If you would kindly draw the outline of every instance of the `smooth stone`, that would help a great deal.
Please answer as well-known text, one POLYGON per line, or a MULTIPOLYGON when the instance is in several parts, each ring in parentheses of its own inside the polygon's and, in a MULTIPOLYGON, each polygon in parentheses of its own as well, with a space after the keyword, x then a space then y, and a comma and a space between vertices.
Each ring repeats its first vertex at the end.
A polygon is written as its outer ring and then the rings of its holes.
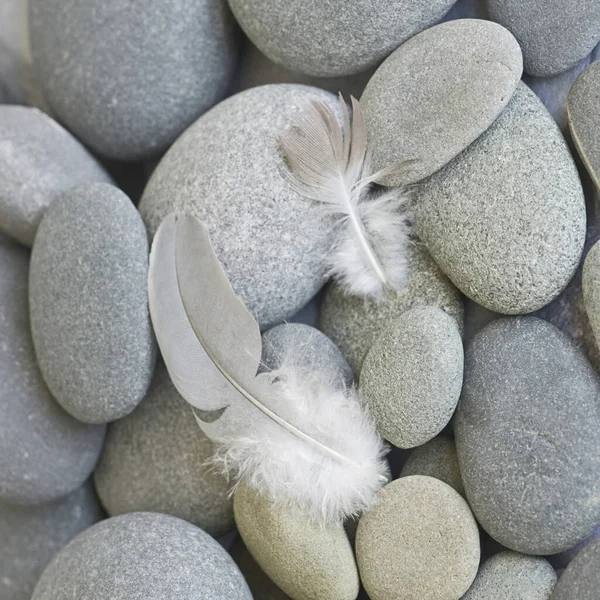
POLYGON ((230 486, 225 477, 206 464, 215 450, 213 443, 202 433, 193 417, 190 407, 176 391, 164 365, 159 362, 149 392, 139 406, 129 415, 109 425, 105 448, 93 478, 100 498, 110 517, 132 512, 158 512, 181 518, 194 524, 215 537, 233 528, 233 506, 228 494, 230 486))
POLYGON ((430 440, 443 430, 452 417, 460 396, 463 376, 463 347, 460 333, 453 318, 437 307, 417 307, 407 311, 389 325, 384 332, 375 342, 364 360, 360 375, 360 391, 381 436, 401 449, 419 446, 430 440))
POLYGON ((224 96, 237 63, 237 31, 225 0, 146 0, 142 11, 127 0, 108 0, 82 3, 77 0, 30 0, 30 32, 35 74, 52 109, 76 136, 101 155, 124 161, 141 160, 157 156, 172 144, 185 128, 224 96))
POLYGON ((423 306, 436 306, 454 318, 461 331, 463 326, 463 303, 462 296, 449 280, 441 271, 421 244, 417 242, 408 246, 409 277, 402 290, 392 291, 381 303, 371 300, 345 294, 342 288, 334 283, 327 286, 321 309, 319 320, 319 328, 336 344, 352 367, 355 373, 359 373, 365 356, 375 341, 385 330, 391 322, 411 308, 423 306))
POLYGON ((104 427, 85 425, 77 421, 65 412, 50 395, 37 365, 31 338, 28 305, 28 272, 29 252, 0 235, 0 349, 0 445, 0 501, 28 505, 48 502, 64 496, 78 487, 87 479, 94 467, 101 451, 104 437, 104 427))
POLYGON ((461 473, 468 500, 480 524, 496 540, 509 549, 528 554, 552 554, 566 550, 587 537, 600 522, 600 505, 596 500, 600 494, 600 381, 583 353, 561 332, 551 324, 533 317, 499 319, 486 327, 467 345, 463 391, 454 422, 456 445, 461 473))
POLYGON ((103 518, 103 512, 94 493, 92 484, 88 483, 63 498, 40 506, 28 507, 6 504, 0 504, 0 582, 0 600, 30 600, 34 588, 43 570, 55 554, 75 536, 103 518))
POLYGON ((38 229, 31 257, 29 297, 33 340, 41 372, 55 398, 74 417, 86 423, 105 423, 128 415, 144 397, 152 377, 156 354, 147 301, 148 241, 143 222, 130 200, 118 189, 106 184, 83 184, 67 191, 48 208, 38 229))
POLYGON ((287 319, 308 303, 326 281, 323 258, 330 246, 330 224, 322 219, 318 210, 311 210, 311 203, 294 190, 288 177, 279 139, 309 100, 317 98, 327 102, 336 101, 333 95, 315 88, 290 84, 281 84, 253 88, 225 100, 190 127, 170 149, 155 170, 147 186, 140 204, 140 211, 152 237, 163 219, 173 210, 195 215, 206 223, 216 252, 234 289, 264 330, 287 319))
POLYGON ((343 3, 320 2, 316 0, 293 0, 275 5, 269 0, 229 0, 235 17, 250 40, 272 61, 294 71, 320 77, 342 76, 361 72, 375 65, 415 34, 435 24, 450 10, 455 0, 405 0, 400 4, 383 0, 349 0, 343 3))
POLYGON ((581 551, 589 544, 600 536, 600 527, 597 527, 587 538, 572 548, 560 553, 553 555, 547 557, 549 561, 556 570, 564 570, 581 551))
POLYGON ((442 481, 450 486, 463 496, 465 495, 459 468, 455 444, 453 439, 447 436, 441 435, 414 449, 406 461, 400 473, 400 477, 419 475, 433 477, 442 481))
POLYGON ((283 365, 292 366, 305 371, 319 370, 330 373, 332 379, 339 382, 340 386, 348 388, 352 386, 354 378, 353 371, 339 349, 324 333, 313 327, 298 323, 285 323, 274 327, 264 333, 262 337, 262 365, 268 370, 276 370, 283 365))
POLYGON ((600 539, 597 539, 580 552, 569 565, 561 577, 551 598, 553 600, 597 600, 600 586, 600 539))
POLYGON ((361 98, 368 130, 373 146, 373 166, 374 172, 398 162, 416 160, 400 175, 380 181, 390 186, 413 183, 433 174, 455 157, 475 140, 491 125, 511 99, 522 74, 522 56, 520 46, 510 32, 495 23, 478 19, 461 19, 440 24, 424 31, 399 47, 379 68, 369 82, 361 98))
POLYGON ((597 242, 588 253, 584 263, 582 277, 582 283, 583 295, 586 312, 597 342, 600 342, 600 242, 597 242))
POLYGON ((0 231, 27 246, 31 246, 39 223, 46 208, 69 187, 87 182, 110 182, 111 178, 103 168, 73 136, 54 120, 34 107, 0 105, 0 231))
POLYGON ((78 536, 56 555, 44 572, 35 589, 32 600, 63 600, 70 597, 85 600, 178 600, 252 600, 252 596, 239 570, 229 555, 215 540, 202 530, 178 518, 156 513, 132 513, 103 521, 78 536))
POLYGON ((576 166, 559 129, 543 105, 528 87, 521 83, 509 104, 491 127, 460 155, 416 189, 413 211, 415 229, 440 267, 463 293, 488 309, 505 314, 521 314, 536 310, 549 303, 565 288, 578 266, 584 244, 586 225, 585 200, 576 166))
POLYGON ((561 0, 532 0, 525 2, 521 0, 486 0, 486 5, 491 19, 503 25, 512 32, 522 47, 524 60, 524 69, 530 75, 546 77, 558 74, 567 70, 589 54, 600 40, 600 2, 596 0, 589 0, 585 2, 565 2, 561 0))
POLYGON ((272 581, 294 600, 355 600, 359 589, 359 578, 351 545, 341 524, 330 523, 325 525, 313 523, 297 511, 274 507, 267 499, 246 486, 240 486, 234 496, 234 513, 237 526, 244 543, 252 556, 272 581))
POLYGON ((443 600, 462 597, 476 576, 480 558, 480 544, 477 524, 466 501, 448 485, 434 478, 421 476, 399 478, 383 488, 374 507, 362 516, 358 528, 356 546, 357 558, 362 582, 371 600, 443 600))

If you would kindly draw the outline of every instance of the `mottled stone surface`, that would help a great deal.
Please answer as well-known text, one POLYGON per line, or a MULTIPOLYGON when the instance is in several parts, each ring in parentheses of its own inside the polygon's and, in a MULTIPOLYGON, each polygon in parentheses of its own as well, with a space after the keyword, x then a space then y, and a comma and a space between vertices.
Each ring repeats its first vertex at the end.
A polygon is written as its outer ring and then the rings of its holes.
POLYGON ((579 553, 562 575, 558 583, 552 596, 552 600, 596 600, 598 596, 598 591, 600 587, 600 539, 597 539, 586 547, 583 551, 579 553))

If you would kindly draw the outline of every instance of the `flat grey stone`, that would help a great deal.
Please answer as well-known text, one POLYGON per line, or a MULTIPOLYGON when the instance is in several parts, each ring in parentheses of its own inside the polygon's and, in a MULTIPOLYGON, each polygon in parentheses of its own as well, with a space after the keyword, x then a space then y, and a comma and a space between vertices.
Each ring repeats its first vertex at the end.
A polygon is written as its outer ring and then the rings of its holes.
POLYGON ((31 338, 27 295, 29 252, 0 235, 0 349, 0 453, 0 501, 19 504, 37 504, 51 501, 64 496, 81 485, 89 476, 101 452, 104 436, 104 427, 84 425, 67 414, 52 398, 37 366, 31 338))
POLYGON ((45 571, 35 589, 32 600, 63 600, 70 597, 85 600, 178 600, 252 600, 252 596, 238 568, 224 549, 204 531, 178 518, 156 513, 132 513, 103 521, 78 536, 56 555, 45 571))
POLYGON ((523 49, 525 72, 535 76, 552 76, 567 70, 589 54, 600 40, 600 3, 596 0, 587 0, 583 2, 565 2, 561 0, 530 0, 526 2, 519 0, 485 0, 491 19, 503 25, 513 33, 523 49))
POLYGON ((292 189, 292 184, 285 174, 286 167, 278 138, 311 99, 317 98, 329 102, 337 102, 332 94, 311 87, 289 84, 280 84, 254 88, 238 94, 221 103, 191 126, 170 149, 152 175, 140 204, 140 210, 151 236, 170 211, 189 212, 204 221, 208 228, 214 248, 234 289, 258 320, 262 328, 268 328, 290 317, 307 304, 325 282, 323 258, 330 246, 330 223, 325 222, 307 200, 292 189))
POLYGON ((576 271, 584 245, 586 224, 585 203, 577 168, 562 135, 543 105, 528 87, 521 83, 509 104, 491 127, 462 153, 441 170, 420 184, 416 191, 413 208, 415 229, 440 267, 463 293, 485 307, 504 314, 521 314, 536 310, 552 301, 565 287, 576 271))
POLYGON ((579 553, 567 568, 561 577, 555 589, 552 600, 596 600, 598 597, 598 591, 600 587, 600 539, 597 539, 586 547, 583 551, 579 553))
POLYGON ((476 576, 480 558, 480 544, 477 524, 466 501, 451 487, 435 478, 420 476, 409 476, 393 481, 382 489, 375 506, 361 517, 357 531, 356 552, 362 582, 371 600, 437 600, 462 597, 476 576))
POLYGON ((130 413, 144 397, 151 380, 156 354, 147 301, 148 242, 143 222, 130 200, 117 188, 104 184, 83 184, 67 191, 48 208, 39 227, 32 252, 29 296, 33 342, 42 374, 52 393, 65 410, 83 422, 103 423, 120 418, 130 413))
POLYGON ((103 168, 76 139, 51 118, 35 108, 16 106, 0 105, 0 231, 26 245, 31 247, 37 227, 45 209, 63 192, 72 186, 86 182, 110 182, 111 178, 103 168))
POLYGON ((63 498, 36 507, 27 507, 0 503, 0 580, 0 600, 30 600, 34 588, 43 570, 57 552, 75 536, 104 517, 90 482, 63 498))
POLYGON ((228 496, 230 485, 225 478, 205 463, 215 451, 213 443, 208 440, 197 425, 189 406, 176 391, 163 364, 159 362, 148 394, 137 408, 129 415, 109 425, 104 451, 94 474, 94 479, 100 499, 110 516, 139 511, 157 512, 172 515, 189 521, 212 535, 220 535, 233 528, 233 505, 228 496))
POLYGON ((586 538, 600 522, 600 505, 595 501, 600 493, 600 381, 584 355, 563 333, 547 322, 531 317, 497 319, 478 333, 467 347, 463 391, 454 424, 459 465, 468 500, 479 522, 492 537, 509 549, 529 554, 552 554, 566 550, 586 538))
POLYGON ((51 108, 78 138, 102 155, 121 160, 140 160, 157 156, 169 146, 189 124, 224 96, 237 62, 236 27, 225 0, 145 0, 143 8, 126 0, 111 0, 80 2, 76 0, 30 0, 30 29, 34 70, 51 108))
POLYGON ((401 290, 392 292, 381 302, 345 294, 342 288, 334 283, 330 284, 326 289, 319 320, 319 327, 340 349, 356 373, 359 373, 365 356, 375 341, 391 322, 411 308, 422 306, 435 306, 443 310, 455 319, 461 331, 463 326, 463 303, 462 296, 434 262, 420 243, 408 244, 409 278, 401 290))
POLYGON ((348 75, 362 71, 378 63, 409 38, 439 21, 453 5, 455 0, 405 0, 401 3, 391 2, 387 0, 351 0, 341 3, 323 2, 319 0, 294 0, 275 4, 270 0, 230 0, 230 5, 237 20, 248 37, 271 60, 292 70, 315 76, 326 77, 348 75))
POLYGON ((463 347, 460 333, 453 318, 437 307, 418 307, 407 311, 387 326, 383 334, 378 337, 364 360, 360 375, 360 391, 381 436, 397 447, 408 448, 419 446, 430 440, 443 430, 452 417, 460 396, 463 376, 463 347))
POLYGON ((436 172, 478 138, 493 122, 511 99, 522 73, 522 55, 519 45, 511 33, 498 24, 478 19, 461 19, 440 24, 420 33, 399 47, 379 68, 369 82, 361 98, 368 130, 373 146, 373 170, 377 171, 398 162, 416 160, 403 174, 380 182, 389 185, 414 183, 436 172))
POLYGON ((505 551, 497 554, 485 561, 481 567, 476 578, 468 592, 463 596, 461 600, 550 600, 557 578, 555 571, 547 561, 540 557, 528 556, 509 551, 505 551))
POLYGON ((358 594, 359 578, 351 545, 341 524, 330 523, 323 525, 313 523, 298 511, 276 508, 265 498, 243 484, 234 494, 234 513, 239 532, 249 552, 271 580, 294 600, 355 600, 358 594))

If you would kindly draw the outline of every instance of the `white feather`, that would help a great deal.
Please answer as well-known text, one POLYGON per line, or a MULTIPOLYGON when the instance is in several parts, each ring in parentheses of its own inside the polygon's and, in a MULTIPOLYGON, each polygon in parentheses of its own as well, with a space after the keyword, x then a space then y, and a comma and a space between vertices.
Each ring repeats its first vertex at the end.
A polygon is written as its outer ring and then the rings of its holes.
POLYGON ((398 288, 407 280, 408 264, 406 254, 409 232, 407 218, 403 211, 408 196, 404 188, 395 188, 379 193, 373 191, 373 183, 378 179, 395 174, 404 168, 407 163, 399 163, 377 173, 371 174, 371 157, 364 118, 358 101, 352 97, 352 120, 344 101, 340 95, 340 105, 343 123, 342 128, 334 111, 322 101, 314 101, 307 105, 297 124, 286 132, 281 141, 292 175, 292 183, 302 195, 317 202, 325 214, 337 217, 335 239, 326 261, 331 275, 351 294, 380 297, 387 287, 398 288))

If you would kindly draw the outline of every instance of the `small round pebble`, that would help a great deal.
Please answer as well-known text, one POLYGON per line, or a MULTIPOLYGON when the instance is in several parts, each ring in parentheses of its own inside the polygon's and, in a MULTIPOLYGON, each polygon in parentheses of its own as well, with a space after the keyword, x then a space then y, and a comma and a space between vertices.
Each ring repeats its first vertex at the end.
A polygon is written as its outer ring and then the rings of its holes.
POLYGON ((44 572, 35 589, 32 600, 63 600, 70 598, 81 600, 205 600, 252 600, 252 596, 238 568, 224 549, 204 531, 178 518, 155 513, 132 513, 103 521, 78 536, 56 555, 44 572))
POLYGON ((374 507, 363 515, 359 523, 356 544, 357 559, 362 582, 371 600, 438 600, 459 599, 466 592, 476 576, 480 558, 480 544, 477 524, 466 501, 448 485, 434 478, 422 476, 410 476, 395 480, 383 488, 374 507))
POLYGON ((463 374, 463 348, 461 336, 454 320, 441 309, 434 307, 420 307, 409 310, 396 319, 376 341, 364 361, 360 375, 360 390, 381 435, 399 448, 410 448, 422 445, 440 433, 451 419, 460 396, 463 374))
POLYGON ((234 513, 237 526, 244 543, 255 560, 277 586, 295 600, 355 600, 359 589, 359 578, 351 545, 341 524, 330 523, 326 525, 314 524, 307 520, 305 516, 296 511, 275 508, 267 499, 246 486, 240 486, 234 496, 234 513))
POLYGON ((461 600, 550 600, 557 578, 555 571, 545 558, 524 555, 509 551, 504 551, 493 556, 483 563, 473 584, 461 600))
POLYGON ((49 207, 39 227, 32 252, 29 295, 33 341, 42 374, 55 398, 74 417, 86 423, 105 423, 128 415, 143 398, 151 381, 156 355, 147 301, 148 240, 142 220, 130 200, 117 188, 104 184, 83 184, 66 192, 49 207))
POLYGON ((34 588, 41 574, 54 555, 75 536, 103 518, 103 513, 90 482, 63 498, 36 507, 27 507, 0 503, 0 600, 30 600, 34 588))
POLYGON ((600 587, 600 538, 591 543, 574 558, 560 578, 558 583, 552 596, 552 600, 597 600, 600 587))
POLYGON ((233 528, 233 506, 228 494, 230 486, 224 477, 205 463, 215 451, 214 446, 201 431, 193 417, 190 407, 177 392, 170 379, 165 366, 160 362, 157 366, 153 381, 146 397, 131 414, 109 425, 105 448, 94 475, 95 484, 102 503, 110 516, 139 511, 158 512, 182 518, 198 526, 212 535, 220 535, 233 528))

